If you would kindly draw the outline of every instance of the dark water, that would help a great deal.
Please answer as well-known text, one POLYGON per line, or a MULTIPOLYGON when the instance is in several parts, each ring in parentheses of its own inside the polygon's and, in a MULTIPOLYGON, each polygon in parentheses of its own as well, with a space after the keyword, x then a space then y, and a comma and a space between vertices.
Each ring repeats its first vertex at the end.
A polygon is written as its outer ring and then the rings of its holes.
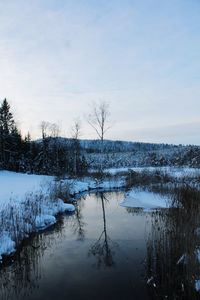
POLYGON ((196 254, 198 248, 199 238, 196 231, 198 219, 196 215, 190 218, 190 213, 180 213, 177 208, 155 212, 144 212, 139 209, 130 209, 124 208, 119 205, 124 196, 123 192, 91 194, 77 201, 77 210, 75 214, 62 216, 56 226, 50 230, 38 234, 27 243, 12 264, 3 266, 0 272, 0 300, 9 300, 28 299, 33 300, 47 299, 68 300, 83 299, 127 299, 199 299, 199 295, 194 288, 196 280, 200 277, 199 263, 196 254), (177 264, 180 257, 186 253, 185 258, 177 264))

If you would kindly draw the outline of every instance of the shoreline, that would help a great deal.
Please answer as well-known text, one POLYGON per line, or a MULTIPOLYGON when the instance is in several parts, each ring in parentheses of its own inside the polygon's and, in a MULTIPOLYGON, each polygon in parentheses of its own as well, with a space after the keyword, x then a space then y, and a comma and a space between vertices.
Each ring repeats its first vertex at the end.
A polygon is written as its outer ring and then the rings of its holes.
MULTIPOLYGON (((68 179, 57 181, 53 178, 52 184, 54 185, 53 189, 60 185, 59 188, 65 198, 69 202, 63 200, 58 197, 56 199, 52 199, 52 193, 57 192, 54 190, 44 191, 44 194, 39 193, 39 199, 37 192, 28 195, 30 199, 26 199, 16 205, 16 206, 19 211, 22 207, 27 208, 27 204, 32 207, 38 204, 37 200, 42 198, 41 207, 40 209, 43 209, 43 213, 35 216, 35 220, 34 227, 28 226, 25 224, 23 219, 20 220, 23 227, 26 227, 24 232, 22 234, 22 228, 19 232, 19 236, 15 236, 20 240, 17 242, 12 239, 13 232, 3 230, 0 235, 0 265, 8 258, 13 256, 20 248, 24 241, 29 238, 32 234, 36 234, 42 231, 47 230, 57 223, 59 215, 67 213, 74 213, 75 209, 73 202, 81 198, 85 193, 85 195, 92 192, 103 191, 101 192, 116 190, 120 189, 125 188, 125 181, 121 178, 118 180, 108 180, 98 181, 90 177, 91 178, 77 179, 68 179), (67 185, 68 190, 65 196, 65 185, 67 185)), ((8 204, 6 208, 6 212, 7 211, 12 210, 13 212, 13 206, 8 204)), ((0 211, 2 215, 5 212, 5 211, 0 211)))
MULTIPOLYGON (((20 224, 14 224, 22 228, 17 232, 14 241, 14 232, 15 228, 13 224, 9 228, 10 230, 1 229, 0 238, 0 264, 4 261, 6 257, 13 256, 13 253, 16 253, 25 239, 29 238, 33 234, 46 230, 57 223, 59 215, 75 211, 75 207, 73 203, 84 195, 94 192, 102 192, 136 188, 149 189, 153 187, 166 187, 170 189, 175 185, 179 186, 187 185, 199 191, 199 181, 200 177, 198 174, 192 177, 190 173, 175 177, 168 173, 161 170, 145 170, 138 172, 131 170, 125 174, 111 175, 111 174, 103 179, 99 180, 91 176, 81 178, 69 179, 71 178, 57 180, 53 177, 49 176, 50 182, 43 184, 43 190, 35 191, 25 194, 25 198, 20 202, 13 205, 12 201, 2 210, 0 212, 4 217, 2 224, 6 223, 9 215, 3 214, 10 210, 10 215, 14 208, 19 215, 14 215, 16 218, 20 216, 20 224), (39 210, 35 212, 34 221, 30 220, 29 224, 25 223, 24 219, 28 216, 22 212, 28 209, 30 215, 37 205, 39 205, 39 210)), ((23 174, 14 173, 10 172, 10 174, 23 177, 23 174)), ((39 176, 40 175, 29 175, 25 174, 24 176, 30 177, 39 176)))

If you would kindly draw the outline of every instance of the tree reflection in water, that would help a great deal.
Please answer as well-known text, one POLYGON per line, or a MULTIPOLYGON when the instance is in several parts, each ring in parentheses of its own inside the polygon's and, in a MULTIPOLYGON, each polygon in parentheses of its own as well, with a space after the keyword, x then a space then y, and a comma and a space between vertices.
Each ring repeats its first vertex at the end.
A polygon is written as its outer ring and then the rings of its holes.
MULTIPOLYGON (((85 227, 87 224, 83 221, 84 217, 83 218, 82 210, 84 205, 84 201, 78 201, 76 205, 76 209, 74 215, 74 222, 72 222, 72 227, 74 231, 74 234, 77 234, 77 239, 81 241, 84 241, 85 237, 85 227)), ((82 200, 86 198, 82 197, 82 200)))
POLYGON ((98 195, 101 201, 102 210, 103 222, 103 230, 100 235, 96 242, 93 244, 89 250, 89 255, 92 255, 96 257, 97 261, 96 267, 99 268, 102 266, 108 267, 112 267, 115 263, 113 257, 115 253, 113 248, 116 248, 116 243, 114 243, 108 235, 107 230, 106 218, 105 207, 105 203, 109 201, 105 196, 106 195, 102 192, 101 191, 98 195))
POLYGON ((5 300, 16 299, 14 300, 23 299, 28 299, 28 297, 34 290, 39 288, 39 281, 43 276, 42 271, 43 267, 43 256, 46 249, 50 249, 62 235, 63 223, 61 218, 60 221, 50 230, 48 230, 44 233, 42 232, 35 235, 31 238, 24 242, 24 244, 19 252, 15 254, 14 259, 10 262, 6 262, 5 265, 2 265, 0 271, 0 299, 5 300))
MULTIPOLYGON (((174 188, 171 192, 171 197, 173 201, 173 207, 169 209, 164 209, 152 212, 146 212, 140 209, 131 209, 127 208, 127 212, 138 217, 142 216, 142 220, 146 220, 147 231, 144 233, 146 237, 146 245, 142 246, 147 248, 146 263, 146 277, 149 294, 149 299, 199 299, 200 295, 195 290, 195 284, 196 280, 200 279, 200 262, 197 255, 200 248, 200 192, 187 187, 181 188, 174 188)), ((97 193, 97 199, 99 202, 102 213, 95 215, 94 206, 92 206, 92 220, 91 224, 93 227, 94 216, 101 222, 102 230, 95 243, 91 247, 89 238, 85 239, 86 231, 85 233, 84 212, 84 201, 77 202, 77 210, 75 214, 66 218, 61 217, 60 221, 55 225, 53 229, 42 233, 36 234, 34 238, 27 241, 27 243, 16 256, 16 259, 9 265, 2 266, 0 270, 0 300, 16 300, 29 299, 31 292, 34 296, 34 290, 40 289, 40 281, 43 277, 44 267, 52 251, 56 251, 57 246, 65 240, 65 234, 68 238, 69 231, 71 236, 71 229, 73 238, 75 233, 78 239, 85 242, 83 249, 95 260, 95 267, 99 268, 103 267, 110 268, 115 266, 116 262, 121 256, 121 263, 124 263, 124 253, 120 254, 122 251, 115 242, 113 242, 108 233, 106 214, 106 204, 109 204, 109 213, 113 207, 103 193, 97 193)), ((117 221, 119 217, 123 216, 124 208, 118 208, 117 221)), ((130 218, 124 218, 128 221, 126 229, 130 226, 130 218)), ((130 259, 134 255, 130 247, 130 259)), ((114 225, 111 215, 109 215, 111 224, 114 225)), ((124 234, 123 225, 120 234, 124 234)), ((76 254, 78 258, 80 253, 77 250, 76 254)), ((124 268, 125 272, 129 269, 124 268)), ((124 243, 122 246, 127 247, 124 243)))
POLYGON ((147 242, 147 260, 146 264, 147 268, 147 275, 150 294, 153 299, 199 299, 200 295, 195 290, 195 284, 196 280, 200 279, 200 261, 198 261, 197 253, 200 248, 200 237, 198 234, 198 228, 200 228, 200 192, 194 189, 188 187, 174 188, 172 196, 174 208, 152 212, 152 229, 147 242))

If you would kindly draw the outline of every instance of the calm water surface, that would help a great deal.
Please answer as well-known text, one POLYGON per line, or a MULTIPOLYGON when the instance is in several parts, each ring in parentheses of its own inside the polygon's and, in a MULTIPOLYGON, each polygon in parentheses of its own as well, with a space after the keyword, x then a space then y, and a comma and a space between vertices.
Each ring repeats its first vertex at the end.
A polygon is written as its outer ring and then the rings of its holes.
POLYGON ((71 300, 84 299, 121 299, 198 299, 199 295, 194 288, 195 282, 200 278, 199 267, 195 254, 199 241, 194 232, 197 225, 195 220, 190 231, 186 233, 188 226, 182 227, 185 222, 184 216, 176 215, 176 209, 166 210, 155 212, 144 212, 139 209, 130 209, 122 207, 118 204, 124 199, 124 192, 105 193, 91 194, 77 201, 77 209, 75 214, 62 216, 56 226, 45 232, 38 234, 27 243, 12 264, 4 266, 0 271, 0 299, 7 300, 29 299, 31 300, 52 299, 62 300, 67 299, 71 300), (184 260, 177 264, 178 260, 185 253, 191 253, 187 257, 187 265, 184 260))

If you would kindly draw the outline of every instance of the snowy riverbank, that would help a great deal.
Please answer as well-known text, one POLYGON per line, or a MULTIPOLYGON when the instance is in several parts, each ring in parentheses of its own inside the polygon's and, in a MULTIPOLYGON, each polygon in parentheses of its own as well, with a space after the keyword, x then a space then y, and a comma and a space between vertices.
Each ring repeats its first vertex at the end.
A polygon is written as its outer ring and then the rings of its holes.
MULTIPOLYGON (((99 189, 103 191, 122 188, 126 186, 125 177, 121 176, 122 169, 112 169, 106 180, 98 180, 92 177, 86 177, 82 179, 68 179, 56 181, 53 176, 33 175, 24 174, 6 171, 0 171, 0 261, 3 255, 8 255, 15 251, 22 239, 29 236, 31 232, 42 230, 56 223, 56 216, 60 213, 75 211, 75 206, 71 203, 69 204, 64 202, 63 199, 73 200, 81 193, 99 189), (117 173, 120 175, 116 176, 117 173)), ((145 209, 163 208, 169 206, 169 200, 157 195, 148 193, 148 197, 141 192, 137 192, 133 189, 125 194, 125 198, 121 205, 125 207, 139 207, 145 209)), ((182 169, 173 168, 175 169, 167 168, 161 169, 171 176, 172 173, 174 178, 178 181, 187 174, 188 178, 200 173, 200 169, 192 169, 188 168, 182 169)), ((139 173, 145 170, 144 168, 131 168, 139 173)), ((155 167, 146 169, 152 173, 156 171, 155 167)))
POLYGON ((131 190, 125 194, 125 198, 124 199, 120 204, 121 206, 131 208, 140 208, 146 211, 155 209, 164 208, 168 208, 170 205, 170 201, 169 197, 153 193, 154 192, 148 192, 135 189, 131 190))
MULTIPOLYGON (((122 173, 126 173, 130 171, 132 171, 140 173, 145 171, 150 172, 161 171, 159 172, 165 173, 170 176, 178 178, 181 177, 185 177, 200 176, 200 170, 199 168, 183 167, 176 167, 164 166, 162 167, 131 167, 113 168, 105 169, 104 173, 108 173, 112 175, 116 175, 122 173)), ((91 170, 91 173, 95 171, 93 170, 91 170)))
POLYGON ((108 180, 100 181, 90 178, 85 178, 81 180, 67 179, 59 181, 55 181, 53 176, 31 175, 5 171, 0 171, 0 215, 1 219, 0 223, 0 260, 2 259, 2 255, 8 255, 14 252, 22 240, 24 238, 29 236, 31 232, 45 229, 50 226, 56 223, 56 217, 59 213, 72 212, 76 209, 73 204, 64 203, 64 201, 59 198, 60 193, 66 193, 66 198, 71 197, 72 201, 74 196, 80 193, 96 189, 109 190, 115 188, 121 188, 125 184, 123 179, 108 180))

